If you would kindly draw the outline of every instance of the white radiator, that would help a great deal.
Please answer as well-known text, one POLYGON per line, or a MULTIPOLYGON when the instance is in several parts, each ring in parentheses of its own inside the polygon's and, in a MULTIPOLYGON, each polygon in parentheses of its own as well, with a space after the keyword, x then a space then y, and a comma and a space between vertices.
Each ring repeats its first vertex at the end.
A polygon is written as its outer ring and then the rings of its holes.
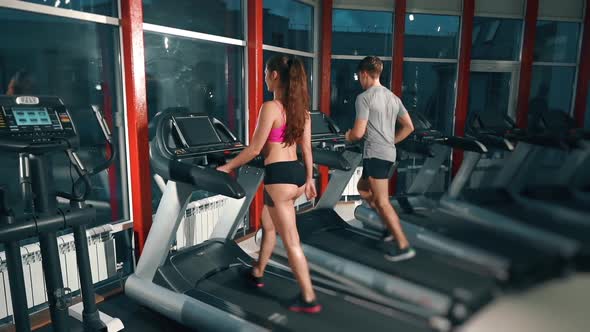
POLYGON ((357 189, 357 184, 358 182, 361 178, 363 168, 361 167, 357 167, 350 180, 343 192, 342 195, 343 196, 345 201, 346 201, 348 200, 351 195, 353 199, 357 199, 359 195, 359 193, 357 189))
POLYGON ((194 201, 189 203, 185 212, 185 216, 181 221, 176 234, 176 249, 180 249, 184 247, 192 246, 203 242, 209 239, 227 201, 226 197, 219 195, 218 195, 194 201))
MULTIPOLYGON (((111 225, 103 225, 87 231, 92 278, 94 283, 105 280, 116 274, 116 259, 115 244, 112 234, 113 229, 111 225)), ((41 259, 40 243, 33 243, 21 247, 21 251, 28 307, 32 308, 46 303, 47 297, 41 259)), ((80 289, 76 258, 74 238, 73 234, 69 234, 58 237, 58 248, 64 287, 69 288, 74 292, 80 289)), ((12 315, 12 305, 5 252, 0 252, 0 320, 12 315)))

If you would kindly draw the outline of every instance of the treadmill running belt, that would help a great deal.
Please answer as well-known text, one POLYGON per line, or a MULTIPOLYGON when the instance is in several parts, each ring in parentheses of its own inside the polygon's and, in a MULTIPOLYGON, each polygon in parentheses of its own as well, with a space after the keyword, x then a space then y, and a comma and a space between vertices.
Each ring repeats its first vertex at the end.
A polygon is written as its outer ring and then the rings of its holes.
POLYGON ((439 210, 434 210, 429 212, 423 211, 412 214, 400 214, 400 219, 425 228, 432 232, 442 235, 448 238, 503 257, 509 257, 511 264, 510 269, 512 281, 516 283, 525 282, 534 282, 553 277, 561 272, 561 261, 559 256, 554 253, 532 245, 517 236, 489 228, 444 212, 439 210))
POLYGON ((320 313, 314 315, 290 312, 287 308, 290 300, 298 294, 299 289, 294 280, 271 272, 272 268, 268 270, 264 277, 265 287, 258 289, 247 285, 242 275, 246 267, 236 267, 218 273, 200 282, 195 289, 191 290, 186 294, 198 299, 217 298, 216 302, 206 301, 225 310, 230 306, 234 307, 233 312, 239 311, 238 315, 256 323, 274 330, 312 331, 345 331, 349 330, 358 331, 366 330, 371 331, 414 331, 418 332, 431 330, 410 319, 390 309, 379 307, 385 311, 380 314, 368 309, 374 304, 358 305, 360 300, 356 300, 353 305, 351 298, 327 291, 316 290, 319 303, 324 307, 320 313))
POLYGON ((356 229, 348 225, 332 210, 322 209, 302 214, 298 220, 301 241, 306 244, 330 253, 373 268, 417 283, 432 289, 443 292, 461 300, 472 308, 478 308, 489 301, 492 296, 491 292, 494 287, 493 281, 478 274, 463 270, 459 264, 454 264, 457 260, 444 255, 440 255, 421 249, 416 248, 416 257, 405 261, 394 263, 387 261, 379 247, 380 241, 357 233, 356 229))

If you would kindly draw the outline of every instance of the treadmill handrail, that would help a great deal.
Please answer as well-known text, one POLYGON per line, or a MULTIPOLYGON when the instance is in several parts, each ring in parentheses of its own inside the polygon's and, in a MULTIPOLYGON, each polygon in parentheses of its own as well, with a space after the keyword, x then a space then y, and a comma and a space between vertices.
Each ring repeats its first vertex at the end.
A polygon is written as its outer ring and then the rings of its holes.
POLYGON ((233 178, 228 174, 212 168, 178 161, 168 157, 168 149, 164 146, 169 134, 166 129, 167 123, 175 113, 169 113, 165 114, 161 113, 154 118, 155 123, 156 133, 149 145, 150 157, 151 165, 156 173, 169 180, 191 184, 199 189, 233 198, 241 198, 245 196, 245 192, 241 185, 233 178))
POLYGON ((313 162, 317 164, 329 167, 335 169, 347 171, 351 169, 352 167, 348 160, 344 158, 341 152, 326 150, 319 148, 312 148, 313 162))

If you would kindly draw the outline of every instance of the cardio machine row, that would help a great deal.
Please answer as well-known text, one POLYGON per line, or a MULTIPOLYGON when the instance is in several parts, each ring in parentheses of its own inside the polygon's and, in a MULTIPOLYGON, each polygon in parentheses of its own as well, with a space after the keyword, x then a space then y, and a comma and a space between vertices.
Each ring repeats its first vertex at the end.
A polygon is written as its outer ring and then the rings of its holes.
MULTIPOLYGON (((153 121, 150 148, 152 167, 168 182, 135 274, 126 281, 126 294, 153 309, 186 325, 216 330, 238 329, 247 330, 299 330, 305 328, 332 330, 370 328, 376 330, 389 330, 395 325, 400 331, 447 330, 463 322, 492 299, 500 286, 511 286, 537 282, 552 276, 578 248, 542 246, 542 241, 515 241, 523 236, 517 231, 498 231, 475 220, 453 216, 454 226, 435 228, 436 221, 413 224, 415 231, 410 239, 417 248, 417 257, 398 263, 387 262, 379 248, 381 232, 370 227, 355 227, 341 219, 333 209, 362 158, 357 147, 347 145, 338 129, 328 117, 318 112, 312 113, 312 139, 314 162, 333 168, 326 192, 312 210, 298 215, 297 225, 305 253, 311 265, 312 277, 324 311, 318 315, 303 315, 289 312, 283 304, 296 293, 295 280, 284 263, 284 250, 279 250, 267 271, 264 289, 257 289, 245 282, 244 273, 251 267, 252 259, 233 240, 263 177, 263 172, 255 162, 241 168, 236 178, 215 170, 244 147, 222 123, 204 114, 177 111, 160 113, 153 121), (191 194, 196 188, 229 197, 228 203, 208 242, 176 252, 168 252, 191 194), (491 244, 497 241, 516 242, 514 254, 502 247, 494 252, 491 244), (476 241, 480 236, 488 240, 476 241), (184 128, 197 128, 187 132, 184 128)), ((407 148, 417 153, 427 151, 429 158, 440 159, 442 153, 431 151, 436 146, 459 148, 481 156, 492 142, 504 142, 497 138, 489 138, 488 146, 475 138, 445 137, 430 128, 418 129, 407 148)), ((426 208, 417 208, 411 195, 399 200, 410 212, 421 216, 431 209, 441 209, 442 203, 435 199, 426 208)), ((418 193, 424 194, 426 184, 416 184, 418 193)))

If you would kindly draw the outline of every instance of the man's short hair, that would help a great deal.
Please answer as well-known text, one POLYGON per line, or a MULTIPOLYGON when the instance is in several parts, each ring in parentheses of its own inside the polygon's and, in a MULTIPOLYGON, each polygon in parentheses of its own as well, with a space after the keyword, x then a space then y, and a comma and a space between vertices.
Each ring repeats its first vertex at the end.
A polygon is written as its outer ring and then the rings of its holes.
POLYGON ((383 63, 381 59, 375 56, 368 56, 361 60, 357 67, 357 72, 365 71, 373 78, 379 78, 381 73, 383 69, 383 63))

